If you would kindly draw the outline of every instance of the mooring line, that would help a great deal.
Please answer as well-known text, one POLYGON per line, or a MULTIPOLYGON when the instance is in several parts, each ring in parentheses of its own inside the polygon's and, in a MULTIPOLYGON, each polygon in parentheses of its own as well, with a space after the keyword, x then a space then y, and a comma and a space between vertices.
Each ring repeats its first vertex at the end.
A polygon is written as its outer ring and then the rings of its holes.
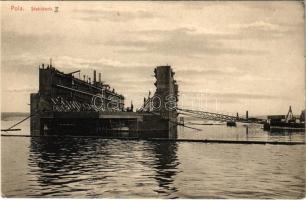
POLYGON ((145 141, 166 142, 181 142, 202 143, 209 143, 230 144, 259 144, 264 145, 268 144, 275 145, 305 145, 305 142, 300 142, 272 141, 246 141, 240 140, 242 141, 236 140, 221 140, 205 139, 201 140, 195 139, 179 139, 159 138, 149 138, 129 137, 115 137, 95 136, 83 136, 63 135, 55 135, 43 136, 23 135, 22 135, 0 134, 2 135, 0 136, 7 137, 21 137, 42 138, 49 138, 53 137, 60 138, 70 137, 77 138, 94 138, 109 139, 116 140, 114 139, 121 140, 138 141, 140 140, 145 141))
POLYGON ((5 132, 10 131, 19 131, 22 129, 13 129, 14 127, 20 124, 28 119, 33 116, 37 114, 38 112, 37 110, 35 113, 28 116, 15 124, 7 129, 2 129, 0 130, 5 132))

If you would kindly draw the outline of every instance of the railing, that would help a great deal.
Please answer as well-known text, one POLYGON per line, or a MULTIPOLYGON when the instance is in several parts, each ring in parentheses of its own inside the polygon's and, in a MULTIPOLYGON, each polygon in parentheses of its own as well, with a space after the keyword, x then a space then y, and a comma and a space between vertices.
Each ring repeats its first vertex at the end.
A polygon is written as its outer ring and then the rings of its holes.
POLYGON ((151 105, 152 101, 150 100, 153 98, 148 98, 144 103, 144 105, 140 108, 137 110, 140 112, 148 112, 153 111, 151 109, 151 105))
POLYGON ((223 122, 232 121, 242 122, 251 123, 262 123, 262 119, 252 118, 243 118, 235 116, 228 115, 219 113, 215 113, 204 111, 195 110, 178 108, 176 109, 181 112, 178 114, 190 116, 192 117, 205 119, 215 121, 219 121, 223 122))

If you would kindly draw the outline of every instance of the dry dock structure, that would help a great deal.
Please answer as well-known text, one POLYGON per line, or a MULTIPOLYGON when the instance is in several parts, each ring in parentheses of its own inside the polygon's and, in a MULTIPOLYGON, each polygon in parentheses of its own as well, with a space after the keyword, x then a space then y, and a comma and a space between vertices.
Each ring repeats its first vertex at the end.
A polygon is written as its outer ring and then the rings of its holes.
POLYGON ((101 136, 109 136, 115 134, 124 134, 130 136, 147 138, 149 137, 176 138, 177 132, 177 115, 176 107, 178 99, 178 86, 174 78, 174 72, 170 66, 159 66, 154 69, 156 90, 152 97, 145 98, 142 107, 135 112, 132 104, 126 108, 123 95, 118 93, 108 85, 101 80, 101 73, 99 73, 97 78, 97 73, 94 69, 92 81, 88 76, 80 77, 80 71, 65 73, 59 71, 51 63, 47 65, 42 64, 39 68, 39 91, 31 95, 30 99, 31 103, 31 136, 64 135, 88 136, 92 135, 101 136))

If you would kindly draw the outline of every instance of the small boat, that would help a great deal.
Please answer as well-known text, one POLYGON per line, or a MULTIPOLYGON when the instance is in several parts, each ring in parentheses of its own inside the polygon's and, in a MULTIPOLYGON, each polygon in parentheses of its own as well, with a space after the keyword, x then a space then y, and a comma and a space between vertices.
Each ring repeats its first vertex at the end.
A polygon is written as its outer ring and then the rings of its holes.
POLYGON ((227 126, 234 127, 236 127, 236 122, 234 121, 228 121, 226 122, 227 126))

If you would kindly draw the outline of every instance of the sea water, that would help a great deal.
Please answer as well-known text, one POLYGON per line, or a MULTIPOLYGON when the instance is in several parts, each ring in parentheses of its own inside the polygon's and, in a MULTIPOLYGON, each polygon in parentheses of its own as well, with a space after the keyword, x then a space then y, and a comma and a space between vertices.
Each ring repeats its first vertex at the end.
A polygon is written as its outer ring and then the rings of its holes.
MULTIPOLYGON (((305 145, 269 145, 247 144, 218 144, 179 142, 131 141, 113 139, 91 138, 72 138, 40 137, 36 138, 24 137, 5 137, 1 136, 1 179, 2 197, 51 197, 106 198, 259 198, 301 198, 305 196, 305 145)), ((202 131, 178 127, 178 138, 191 139, 253 140, 264 141, 305 141, 304 132, 276 133, 271 133, 263 131, 261 126, 238 124, 238 127, 226 127, 226 125, 195 125, 202 131)), ((6 128, 18 121, 23 117, 9 117, 2 120, 2 128, 6 128)), ((19 134, 29 135, 29 121, 19 126, 23 129, 19 134)))

